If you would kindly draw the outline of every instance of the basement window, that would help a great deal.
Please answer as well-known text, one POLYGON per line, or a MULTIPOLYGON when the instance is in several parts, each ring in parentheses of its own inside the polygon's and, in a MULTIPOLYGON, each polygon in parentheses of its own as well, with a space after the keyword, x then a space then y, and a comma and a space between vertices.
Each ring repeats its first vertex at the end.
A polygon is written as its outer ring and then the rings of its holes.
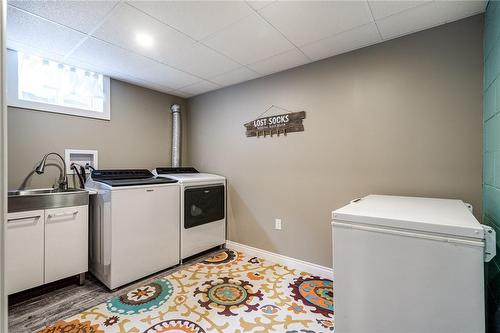
POLYGON ((87 70, 17 51, 9 50, 7 59, 8 67, 7 102, 8 106, 94 118, 110 120, 110 80, 107 76, 87 70))

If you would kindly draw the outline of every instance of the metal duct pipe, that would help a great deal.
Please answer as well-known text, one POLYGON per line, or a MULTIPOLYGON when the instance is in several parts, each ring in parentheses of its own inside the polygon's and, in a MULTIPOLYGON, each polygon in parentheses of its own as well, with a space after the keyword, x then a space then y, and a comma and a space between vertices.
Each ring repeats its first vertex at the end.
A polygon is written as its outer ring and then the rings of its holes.
POLYGON ((180 105, 176 104, 172 104, 170 109, 172 113, 172 153, 171 157, 172 161, 172 167, 177 167, 181 166, 181 113, 180 115, 181 110, 180 105))

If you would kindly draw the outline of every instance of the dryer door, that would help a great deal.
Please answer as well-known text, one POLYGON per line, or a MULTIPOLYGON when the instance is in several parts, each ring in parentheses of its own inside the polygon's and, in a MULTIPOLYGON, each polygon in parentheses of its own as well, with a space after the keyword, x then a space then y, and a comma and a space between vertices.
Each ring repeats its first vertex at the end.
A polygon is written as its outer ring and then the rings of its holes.
POLYGON ((189 188, 185 189, 184 194, 184 228, 187 229, 208 223, 224 219, 225 215, 225 190, 224 185, 217 185, 213 186, 209 186, 189 188))

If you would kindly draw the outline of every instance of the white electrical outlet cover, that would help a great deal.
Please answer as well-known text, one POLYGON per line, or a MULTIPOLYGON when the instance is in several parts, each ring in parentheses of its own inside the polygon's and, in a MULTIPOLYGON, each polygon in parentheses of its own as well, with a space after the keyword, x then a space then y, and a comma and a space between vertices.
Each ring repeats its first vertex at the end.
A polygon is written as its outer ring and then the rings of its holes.
POLYGON ((281 219, 275 219, 275 229, 277 230, 281 230, 282 228, 282 223, 281 219))

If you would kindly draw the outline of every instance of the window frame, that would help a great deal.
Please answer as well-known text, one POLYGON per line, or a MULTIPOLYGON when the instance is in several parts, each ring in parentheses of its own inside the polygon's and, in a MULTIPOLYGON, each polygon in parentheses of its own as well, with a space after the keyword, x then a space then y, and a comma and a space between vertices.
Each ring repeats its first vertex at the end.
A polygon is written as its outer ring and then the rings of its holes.
POLYGON ((75 108, 66 106, 25 100, 19 99, 18 90, 19 90, 18 81, 18 53, 14 50, 8 49, 7 52, 7 97, 7 104, 9 107, 13 107, 62 114, 98 119, 105 120, 111 120, 110 85, 110 77, 103 74, 104 108, 102 113, 100 112, 84 109, 75 108))

